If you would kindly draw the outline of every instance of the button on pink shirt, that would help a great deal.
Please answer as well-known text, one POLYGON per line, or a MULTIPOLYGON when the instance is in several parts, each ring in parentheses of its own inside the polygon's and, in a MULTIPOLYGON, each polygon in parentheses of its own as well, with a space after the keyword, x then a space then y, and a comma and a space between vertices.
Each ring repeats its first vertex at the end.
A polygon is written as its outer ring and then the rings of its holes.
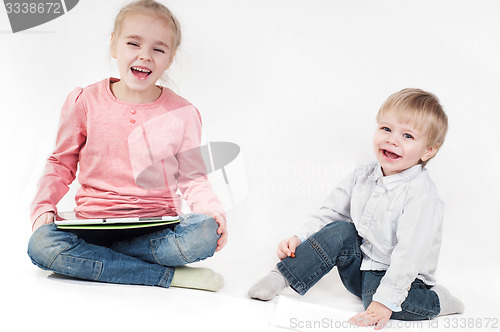
POLYGON ((55 150, 48 160, 44 174, 39 183, 39 189, 32 204, 31 217, 33 223, 43 212, 56 211, 56 205, 67 192, 76 175, 78 164, 79 168, 78 180, 81 186, 75 197, 78 212, 104 211, 120 215, 133 213, 146 216, 181 214, 182 198, 177 192, 178 188, 194 213, 209 209, 223 213, 223 208, 206 177, 205 165, 197 148, 200 146, 202 128, 200 114, 193 105, 164 86, 161 95, 156 101, 146 104, 136 104, 117 100, 110 90, 110 83, 119 80, 110 78, 84 88, 77 88, 69 94, 62 110, 55 150))

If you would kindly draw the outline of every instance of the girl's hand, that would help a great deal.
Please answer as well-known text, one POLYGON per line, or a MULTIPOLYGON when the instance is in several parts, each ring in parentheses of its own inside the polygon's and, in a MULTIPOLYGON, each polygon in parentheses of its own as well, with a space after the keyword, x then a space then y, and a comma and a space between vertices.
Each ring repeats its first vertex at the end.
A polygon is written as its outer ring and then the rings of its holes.
POLYGON ((372 301, 371 303, 365 311, 354 316, 350 318, 349 322, 358 326, 370 326, 375 325, 375 330, 379 330, 383 328, 392 315, 392 311, 384 305, 378 302, 372 301))
POLYGON ((54 222, 54 214, 51 212, 47 212, 45 213, 44 213, 38 217, 32 227, 32 230, 33 232, 43 225, 48 224, 54 222))
POLYGON ((295 257, 295 253, 296 247, 300 245, 303 242, 296 236, 292 236, 294 237, 281 241, 278 247, 277 252, 279 259, 282 260, 285 258, 290 256, 295 257))
POLYGON ((216 233, 221 235, 217 243, 217 247, 215 251, 216 252, 220 251, 225 245, 227 242, 227 226, 225 216, 217 211, 213 210, 205 210, 199 213, 201 213, 206 214, 212 217, 216 221, 219 226, 216 233))

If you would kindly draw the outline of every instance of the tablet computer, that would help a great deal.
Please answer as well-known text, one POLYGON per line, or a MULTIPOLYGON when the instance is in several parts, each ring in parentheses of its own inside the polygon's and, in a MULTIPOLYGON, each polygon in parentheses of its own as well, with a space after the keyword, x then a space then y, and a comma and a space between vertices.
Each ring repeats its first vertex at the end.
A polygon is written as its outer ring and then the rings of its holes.
POLYGON ((58 212, 55 216, 55 223, 59 229, 78 230, 106 230, 131 229, 164 226, 174 226, 180 222, 179 216, 139 216, 131 214, 124 216, 124 212, 120 212, 121 216, 108 212, 104 213, 94 212, 80 212, 71 211, 67 212, 58 212))

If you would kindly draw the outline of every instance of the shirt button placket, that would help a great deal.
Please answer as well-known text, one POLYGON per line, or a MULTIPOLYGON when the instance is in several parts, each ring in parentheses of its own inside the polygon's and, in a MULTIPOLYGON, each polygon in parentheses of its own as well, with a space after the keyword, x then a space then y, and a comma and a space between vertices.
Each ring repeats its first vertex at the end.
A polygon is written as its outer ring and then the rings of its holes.
MULTIPOLYGON (((136 122, 136 120, 132 117, 131 116, 130 122, 131 124, 135 124, 136 122)), ((130 112, 133 116, 134 115, 137 113, 136 110, 132 110, 134 109, 130 110, 130 112)))

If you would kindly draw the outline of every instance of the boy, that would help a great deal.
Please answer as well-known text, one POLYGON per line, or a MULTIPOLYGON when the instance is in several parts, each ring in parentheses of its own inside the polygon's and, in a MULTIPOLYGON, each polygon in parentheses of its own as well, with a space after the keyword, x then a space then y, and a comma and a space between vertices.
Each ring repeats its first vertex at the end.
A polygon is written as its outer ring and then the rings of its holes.
POLYGON ((382 328, 389 319, 412 320, 431 319, 437 316, 463 312, 463 304, 441 286, 436 286, 435 273, 441 241, 441 232, 444 206, 438 197, 437 191, 424 167, 443 144, 448 128, 447 117, 435 95, 418 89, 405 89, 392 95, 384 102, 377 115, 377 128, 374 135, 373 144, 375 155, 378 161, 358 168, 332 191, 320 210, 312 216, 294 237, 281 241, 277 251, 280 261, 275 269, 250 289, 249 296, 261 300, 270 300, 289 285, 302 296, 336 265, 345 288, 362 299, 365 311, 351 318, 351 322, 357 325, 376 325, 376 329, 382 328))

